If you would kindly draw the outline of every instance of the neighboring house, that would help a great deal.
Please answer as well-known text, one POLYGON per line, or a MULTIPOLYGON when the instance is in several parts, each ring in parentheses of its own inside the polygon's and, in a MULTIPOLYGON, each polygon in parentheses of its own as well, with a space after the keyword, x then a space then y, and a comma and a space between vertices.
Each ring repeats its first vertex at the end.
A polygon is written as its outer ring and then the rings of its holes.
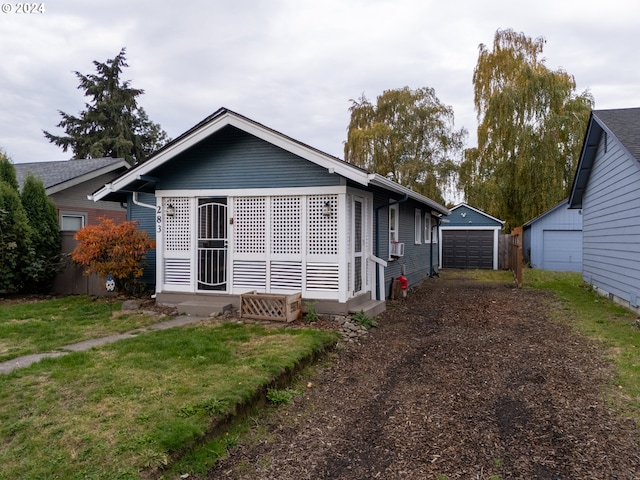
POLYGON ((301 293, 304 302, 313 302, 320 313, 359 311, 375 304, 375 314, 382 309, 393 279, 404 273, 411 286, 429 277, 437 263, 437 246, 432 233, 439 217, 449 213, 445 207, 379 175, 373 174, 299 142, 234 112, 222 108, 164 147, 146 161, 97 191, 93 199, 128 203, 128 218, 135 219, 156 239, 155 286, 158 303, 195 302, 223 297, 237 307, 240 295, 252 291, 277 294, 301 293))
MULTIPOLYGON (((103 201, 95 202, 88 198, 91 193, 127 170, 129 166, 125 159, 100 158, 92 159, 27 163, 14 163, 17 179, 21 189, 29 172, 42 180, 47 195, 55 204, 61 229, 62 253, 69 254, 75 247, 77 243, 74 238, 75 231, 87 225, 97 224, 102 217, 110 218, 118 223, 126 220, 126 209, 117 203, 103 201)), ((104 282, 94 276, 84 276, 80 268, 67 261, 63 270, 54 281, 53 293, 62 294, 99 294, 105 291, 104 282)))
POLYGON ((591 113, 569 201, 569 208, 581 209, 583 216, 583 279, 603 294, 640 313, 640 197, 640 108, 609 110, 595 110, 591 113))
POLYGON ((461 203, 451 208, 450 216, 440 225, 441 262, 442 268, 483 269, 498 269, 498 256, 499 238, 504 222, 488 214, 465 203, 461 203))
POLYGON ((523 254, 532 268, 543 270, 562 271, 582 271, 582 211, 568 208, 568 200, 565 199, 560 203, 539 216, 523 225, 523 254))

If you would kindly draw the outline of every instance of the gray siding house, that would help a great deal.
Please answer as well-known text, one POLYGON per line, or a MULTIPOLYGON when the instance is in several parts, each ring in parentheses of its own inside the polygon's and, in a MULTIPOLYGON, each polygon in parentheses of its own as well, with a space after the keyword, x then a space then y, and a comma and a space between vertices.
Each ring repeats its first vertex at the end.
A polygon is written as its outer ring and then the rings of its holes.
POLYGON ((498 270, 498 261, 499 235, 505 222, 465 203, 461 203, 451 208, 450 216, 443 220, 440 227, 441 263, 443 268, 482 269, 498 270))
POLYGON ((128 170, 130 166, 124 159, 112 158, 98 158, 61 161, 52 161, 14 164, 17 179, 21 190, 27 176, 31 174, 42 180, 47 195, 56 205, 61 232, 61 248, 63 256, 63 265, 54 282, 52 294, 84 294, 99 295, 106 294, 105 281, 96 275, 85 276, 81 268, 72 263, 68 255, 77 245, 74 235, 77 230, 85 226, 98 224, 101 218, 109 218, 118 223, 126 220, 126 211, 120 204, 106 201, 95 202, 87 198, 96 190, 128 170))
POLYGON ((127 203, 128 218, 137 220, 156 240, 154 268, 150 271, 159 303, 192 302, 224 297, 237 306, 240 295, 250 292, 281 294, 301 293, 303 301, 314 302, 317 310, 323 313, 357 311, 374 302, 378 312, 389 292, 392 280, 403 272, 413 285, 429 277, 437 265, 437 243, 433 233, 439 217, 450 213, 444 206, 378 175, 370 173, 295 140, 225 108, 219 110, 161 149, 149 159, 95 192, 92 199, 127 203))
POLYGON ((601 293, 640 313, 640 188, 640 108, 595 110, 591 113, 569 201, 569 207, 583 210, 583 265, 582 272, 584 281, 592 285, 601 293))
POLYGON ((564 200, 557 205, 523 225, 523 255, 532 268, 543 270, 560 271, 571 271, 578 272, 582 271, 582 210, 568 208, 568 200, 564 200))

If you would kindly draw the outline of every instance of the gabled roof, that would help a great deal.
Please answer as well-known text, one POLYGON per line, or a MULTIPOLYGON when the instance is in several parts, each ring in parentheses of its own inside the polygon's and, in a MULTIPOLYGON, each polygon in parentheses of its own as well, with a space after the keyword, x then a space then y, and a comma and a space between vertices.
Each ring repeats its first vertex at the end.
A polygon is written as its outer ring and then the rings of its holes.
POLYGON ((121 170, 123 171, 129 168, 129 164, 122 158, 98 158, 96 159, 88 159, 26 163, 18 163, 13 165, 15 169, 18 182, 21 190, 28 173, 31 173, 42 180, 48 196, 104 174, 121 170))
POLYGON ((523 227, 527 227, 534 223, 538 221, 555 211, 561 208, 568 208, 568 199, 565 199, 559 203, 531 220, 524 224, 523 227))
POLYGON ((581 208, 583 196, 589 179, 601 137, 603 133, 615 137, 630 156, 640 162, 640 108, 627 108, 624 109, 595 110, 591 112, 581 153, 569 200, 569 208, 581 208))
POLYGON ((501 224, 504 225, 505 221, 503 221, 494 217, 479 209, 473 207, 464 202, 458 204, 451 208, 451 213, 452 213, 456 210, 463 207, 471 210, 474 211, 479 214, 488 218, 489 219, 501 224))
POLYGON ((159 167, 213 134, 228 126, 232 126, 296 155, 363 186, 373 185, 398 194, 405 195, 428 206, 440 214, 449 215, 449 210, 435 201, 387 179, 381 175, 369 173, 365 170, 305 144, 228 109, 221 108, 169 143, 155 153, 145 162, 132 169, 94 193, 92 197, 94 201, 116 199, 119 193, 135 191, 154 181, 153 172, 159 167))

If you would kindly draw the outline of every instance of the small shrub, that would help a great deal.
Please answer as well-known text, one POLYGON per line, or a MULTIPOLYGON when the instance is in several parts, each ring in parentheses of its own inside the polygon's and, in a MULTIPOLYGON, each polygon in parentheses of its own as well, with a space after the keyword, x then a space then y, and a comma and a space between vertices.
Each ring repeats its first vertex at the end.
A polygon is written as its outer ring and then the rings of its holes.
POLYGON ((75 237, 79 244, 71 254, 72 260, 85 267, 86 274, 95 272, 106 278, 110 273, 115 281, 116 290, 132 295, 136 293, 139 285, 136 279, 143 274, 143 262, 145 253, 150 249, 155 248, 155 242, 149 238, 148 233, 137 229, 137 222, 126 222, 116 225, 112 219, 103 218, 100 224, 88 226, 78 230, 75 237))
POLYGON ((284 405, 290 403, 295 395, 299 395, 301 393, 299 391, 292 389, 268 389, 267 394, 267 399, 272 403, 278 405, 284 405))
POLYGON ((352 320, 359 324, 367 329, 373 327, 377 327, 377 322, 370 317, 368 317, 362 310, 356 314, 352 316, 352 320))
POLYGON ((315 307, 315 303, 306 303, 305 305, 306 309, 305 318, 304 316, 305 321, 310 322, 314 322, 318 321, 319 317, 319 316, 315 307))

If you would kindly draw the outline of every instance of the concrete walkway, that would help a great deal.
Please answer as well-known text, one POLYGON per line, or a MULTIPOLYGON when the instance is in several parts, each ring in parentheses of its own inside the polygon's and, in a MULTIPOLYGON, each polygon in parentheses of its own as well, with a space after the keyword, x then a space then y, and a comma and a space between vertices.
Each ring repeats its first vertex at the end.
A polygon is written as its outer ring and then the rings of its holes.
POLYGON ((83 351, 98 346, 137 336, 142 333, 158 330, 163 330, 199 322, 205 319, 204 317, 183 316, 172 317, 167 320, 141 328, 124 333, 84 341, 60 347, 57 351, 23 356, 4 362, 0 362, 0 374, 7 374, 17 369, 29 366, 45 358, 53 358, 63 356, 71 352, 83 351))

